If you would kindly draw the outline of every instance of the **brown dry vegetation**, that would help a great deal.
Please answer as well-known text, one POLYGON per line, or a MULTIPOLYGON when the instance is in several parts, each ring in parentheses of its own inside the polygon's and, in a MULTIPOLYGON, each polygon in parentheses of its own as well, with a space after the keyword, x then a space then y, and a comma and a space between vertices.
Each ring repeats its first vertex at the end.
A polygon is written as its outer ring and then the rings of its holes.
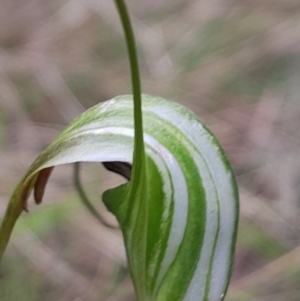
MULTIPOLYGON (((231 160, 240 188, 241 213, 234 271, 227 301, 300 301, 300 161, 299 157, 300 137, 300 5, 298 0, 258 0, 238 1, 234 0, 144 1, 131 0, 129 4, 138 41, 144 92, 165 97, 184 104, 196 112, 217 135, 231 160)), ((76 116, 86 108, 116 95, 130 93, 128 63, 121 28, 112 0, 75 0, 63 1, 29 0, 22 2, 15 0, 0 0, 0 217, 4 214, 5 207, 13 188, 36 155, 76 116)), ((72 186, 72 171, 70 166, 56 168, 47 189, 43 206, 30 206, 30 214, 24 214, 19 222, 1 267, 0 301, 23 300, 87 301, 99 300, 122 301, 134 299, 131 283, 126 271, 126 261, 120 233, 97 224, 80 204, 72 186)), ((84 164, 83 176, 85 184, 96 205, 111 222, 115 222, 101 203, 101 192, 108 187, 116 186, 120 181, 106 172, 97 164, 84 164)))

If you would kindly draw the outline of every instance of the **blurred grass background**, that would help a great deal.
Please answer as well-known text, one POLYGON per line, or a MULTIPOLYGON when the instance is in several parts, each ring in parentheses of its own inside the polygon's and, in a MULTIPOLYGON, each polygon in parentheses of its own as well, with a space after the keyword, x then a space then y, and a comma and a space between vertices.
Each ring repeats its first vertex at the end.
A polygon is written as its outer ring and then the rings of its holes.
MULTIPOLYGON (((299 156, 300 134, 300 3, 296 0, 187 0, 127 1, 131 12, 139 50, 144 93, 158 95, 184 104, 201 117, 219 138, 232 163, 240 188, 241 212, 234 271, 226 301, 283 301, 300 301, 300 161, 299 156)), ((15 0, 0 0, 0 216, 2 216, 12 191, 31 162, 69 122, 86 108, 117 95, 131 93, 127 54, 122 31, 112 0, 29 0, 22 2, 15 0)), ((72 166, 57 167, 50 181, 42 207, 30 205, 30 213, 22 215, 4 258, 0 271, 0 301, 22 300, 73 301, 86 300, 134 301, 132 286, 126 271, 126 261, 120 232, 100 226, 81 206, 72 185, 72 166)), ((121 180, 103 170, 100 164, 84 164, 83 169, 84 184, 95 204, 111 223, 116 223, 100 202, 102 190, 119 184, 121 180)))

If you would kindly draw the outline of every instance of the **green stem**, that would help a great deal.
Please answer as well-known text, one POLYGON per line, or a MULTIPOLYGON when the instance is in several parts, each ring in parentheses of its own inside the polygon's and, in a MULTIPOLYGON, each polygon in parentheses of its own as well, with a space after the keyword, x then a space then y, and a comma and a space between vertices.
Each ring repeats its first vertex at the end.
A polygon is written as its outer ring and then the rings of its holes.
POLYGON ((126 217, 123 221, 122 229, 124 225, 129 225, 126 231, 123 231, 129 265, 131 274, 136 291, 137 300, 148 300, 147 295, 147 286, 145 282, 147 261, 146 259, 147 247, 146 236, 147 238, 148 211, 148 207, 143 196, 147 190, 146 179, 146 165, 145 150, 143 136, 142 107, 141 90, 140 78, 138 65, 138 61, 133 31, 131 25, 125 4, 123 0, 115 0, 124 32, 128 51, 131 71, 131 78, 133 94, 134 116, 134 148, 132 170, 130 183, 127 198, 128 202, 126 211, 126 217), (138 229, 137 233, 134 229, 138 229), (136 215, 138 212, 139 216, 136 215))
POLYGON ((135 132, 134 141, 133 169, 132 174, 132 181, 134 182, 139 180, 141 173, 143 169, 142 167, 144 163, 144 147, 143 132, 142 111, 141 88, 137 54, 136 49, 134 36, 132 28, 126 6, 123 0, 115 0, 115 1, 122 24, 124 31, 128 52, 130 62, 131 74, 132 87, 134 103, 134 128, 135 132))
POLYGON ((74 183, 75 189, 76 189, 83 204, 94 217, 103 225, 109 228, 113 229, 117 229, 117 227, 111 225, 106 222, 102 216, 98 213, 96 209, 92 204, 88 198, 81 184, 80 177, 80 163, 78 162, 76 162, 74 166, 74 183))
POLYGON ((23 209, 22 203, 20 200, 21 190, 22 188, 20 184, 19 184, 12 196, 8 205, 2 221, 1 220, 0 233, 0 262, 6 248, 13 229, 15 223, 21 214, 24 208, 23 209))

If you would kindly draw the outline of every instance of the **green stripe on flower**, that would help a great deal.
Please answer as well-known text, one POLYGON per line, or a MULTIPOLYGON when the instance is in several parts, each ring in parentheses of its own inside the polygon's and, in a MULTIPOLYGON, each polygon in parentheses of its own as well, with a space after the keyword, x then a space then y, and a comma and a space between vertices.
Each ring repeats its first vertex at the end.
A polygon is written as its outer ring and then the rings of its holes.
MULTIPOLYGON (((216 139, 194 114, 182 106, 161 98, 143 95, 143 128, 145 148, 145 165, 141 170, 140 178, 104 193, 103 199, 109 210, 116 215, 123 233, 129 265, 138 300, 143 301, 219 301, 226 292, 231 272, 238 214, 238 199, 235 181, 228 162, 216 139)), ((46 182, 53 166, 70 163, 87 161, 102 162, 126 162, 132 164, 134 147, 133 102, 131 95, 120 96, 89 109, 72 123, 36 160, 32 165, 12 197, 9 209, 21 206, 26 207, 27 198, 32 189, 36 189, 41 200, 46 182)), ((6 215, 1 228, 13 225, 16 218, 6 215)), ((0 244, 2 253, 7 243, 0 238, 0 244)))

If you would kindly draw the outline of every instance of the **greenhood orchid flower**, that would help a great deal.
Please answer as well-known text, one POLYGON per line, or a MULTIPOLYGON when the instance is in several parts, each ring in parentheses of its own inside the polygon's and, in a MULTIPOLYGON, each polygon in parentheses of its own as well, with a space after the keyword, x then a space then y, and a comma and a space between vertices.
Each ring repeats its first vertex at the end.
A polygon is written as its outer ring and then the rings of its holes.
MULTIPOLYGON (((90 108, 67 127, 47 149, 42 152, 32 164, 17 187, 12 196, 0 228, 0 258, 2 257, 14 225, 23 210, 27 210, 27 202, 32 190, 37 204, 42 202, 46 184, 54 167, 58 165, 80 162, 104 162, 106 167, 123 175, 128 179, 127 183, 103 193, 103 200, 108 209, 117 217, 124 239, 130 271, 138 301, 223 301, 228 286, 231 272, 236 238, 238 214, 238 195, 235 179, 227 159, 217 140, 196 115, 181 105, 164 99, 139 93, 139 79, 136 62, 131 65, 133 72, 134 95, 119 96, 90 108)), ((119 0, 116 1, 125 29, 130 54, 133 50, 130 45, 131 34, 124 4, 119 0)), ((137 59, 132 55, 131 63, 137 59)))
MULTIPOLYGON (((161 98, 143 95, 143 111, 145 154, 145 161, 136 183, 130 182, 104 193, 103 199, 107 207, 117 218, 124 236, 130 270, 139 300, 207 300, 218 301, 226 291, 231 270, 236 233, 237 213, 237 192, 234 178, 227 160, 216 139, 194 114, 180 105, 161 98)), ((9 228, 16 218, 10 212, 20 212, 27 207, 27 199, 33 189, 36 203, 41 203, 47 181, 54 166, 77 162, 125 162, 132 164, 134 144, 133 105, 132 96, 120 96, 89 109, 71 124, 34 162, 15 191, 2 224, 2 232, 9 228)), ((6 243, 1 231, 0 245, 2 252, 6 243)))

